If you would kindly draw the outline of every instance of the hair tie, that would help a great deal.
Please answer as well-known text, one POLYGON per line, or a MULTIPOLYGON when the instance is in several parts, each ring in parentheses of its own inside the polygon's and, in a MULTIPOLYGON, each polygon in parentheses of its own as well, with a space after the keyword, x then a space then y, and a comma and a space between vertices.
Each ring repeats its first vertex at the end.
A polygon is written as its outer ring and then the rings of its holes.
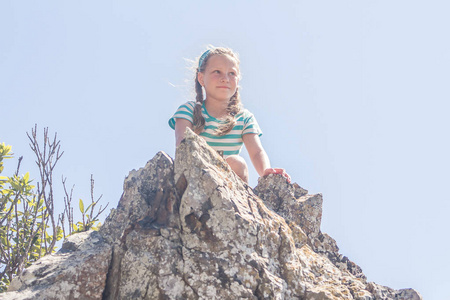
POLYGON ((195 105, 201 106, 202 104, 202 102, 198 102, 198 100, 195 105))
POLYGON ((198 69, 200 72, 201 67, 203 63, 203 62, 210 52, 209 48, 208 50, 207 50, 203 53, 199 59, 199 62, 198 69))

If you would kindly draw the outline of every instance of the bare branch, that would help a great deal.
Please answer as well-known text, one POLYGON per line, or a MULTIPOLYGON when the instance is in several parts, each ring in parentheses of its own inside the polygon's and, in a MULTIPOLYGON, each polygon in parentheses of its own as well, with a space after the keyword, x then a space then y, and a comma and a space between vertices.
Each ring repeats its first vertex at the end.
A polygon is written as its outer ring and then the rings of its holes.
POLYGON ((63 213, 66 214, 68 221, 69 231, 69 235, 72 233, 73 229, 73 215, 72 200, 73 192, 75 185, 73 185, 69 194, 66 187, 66 178, 62 177, 62 181, 65 195, 64 200, 65 207, 63 213))
POLYGON ((18 176, 19 171, 21 163, 22 162, 23 156, 20 156, 18 160, 18 164, 15 174, 15 176, 18 176))

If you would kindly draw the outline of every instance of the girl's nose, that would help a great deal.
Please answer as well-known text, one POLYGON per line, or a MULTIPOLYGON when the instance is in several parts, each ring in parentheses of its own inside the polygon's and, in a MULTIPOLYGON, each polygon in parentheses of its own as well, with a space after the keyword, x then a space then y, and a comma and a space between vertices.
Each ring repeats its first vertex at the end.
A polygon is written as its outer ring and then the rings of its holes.
POLYGON ((229 81, 229 77, 226 73, 223 77, 222 75, 222 81, 229 81))

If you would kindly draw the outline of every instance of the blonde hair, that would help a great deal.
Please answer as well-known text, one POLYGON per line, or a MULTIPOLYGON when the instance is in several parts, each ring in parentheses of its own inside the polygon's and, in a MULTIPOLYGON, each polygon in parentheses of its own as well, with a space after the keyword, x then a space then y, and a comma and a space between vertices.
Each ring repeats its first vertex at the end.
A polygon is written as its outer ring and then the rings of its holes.
MULTIPOLYGON (((196 103, 193 114, 193 124, 194 132, 199 134, 203 131, 205 124, 205 120, 202 114, 202 107, 204 100, 203 90, 201 85, 198 80, 198 72, 204 72, 209 58, 214 55, 226 55, 235 60, 238 66, 240 62, 237 54, 228 48, 218 47, 210 47, 199 59, 201 63, 196 70, 195 75, 195 81, 196 103)), ((227 116, 225 119, 225 123, 215 130, 215 133, 219 136, 223 136, 232 130, 236 123, 235 116, 242 111, 242 106, 238 86, 234 95, 230 99, 227 109, 227 116)))

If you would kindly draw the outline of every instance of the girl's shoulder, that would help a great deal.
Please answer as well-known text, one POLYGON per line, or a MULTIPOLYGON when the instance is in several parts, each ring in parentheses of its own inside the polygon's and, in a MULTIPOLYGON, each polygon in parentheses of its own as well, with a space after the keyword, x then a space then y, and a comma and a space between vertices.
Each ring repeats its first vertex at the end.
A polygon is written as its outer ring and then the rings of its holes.
POLYGON ((192 114, 194 110, 196 101, 189 101, 180 105, 177 110, 176 113, 184 111, 184 112, 192 114))
POLYGON ((195 101, 188 101, 186 102, 181 105, 180 106, 180 107, 184 106, 188 107, 192 109, 195 107, 196 103, 195 101))
POLYGON ((244 119, 242 120, 246 121, 254 116, 249 110, 243 107, 242 107, 240 111, 236 116, 237 119, 244 119))

